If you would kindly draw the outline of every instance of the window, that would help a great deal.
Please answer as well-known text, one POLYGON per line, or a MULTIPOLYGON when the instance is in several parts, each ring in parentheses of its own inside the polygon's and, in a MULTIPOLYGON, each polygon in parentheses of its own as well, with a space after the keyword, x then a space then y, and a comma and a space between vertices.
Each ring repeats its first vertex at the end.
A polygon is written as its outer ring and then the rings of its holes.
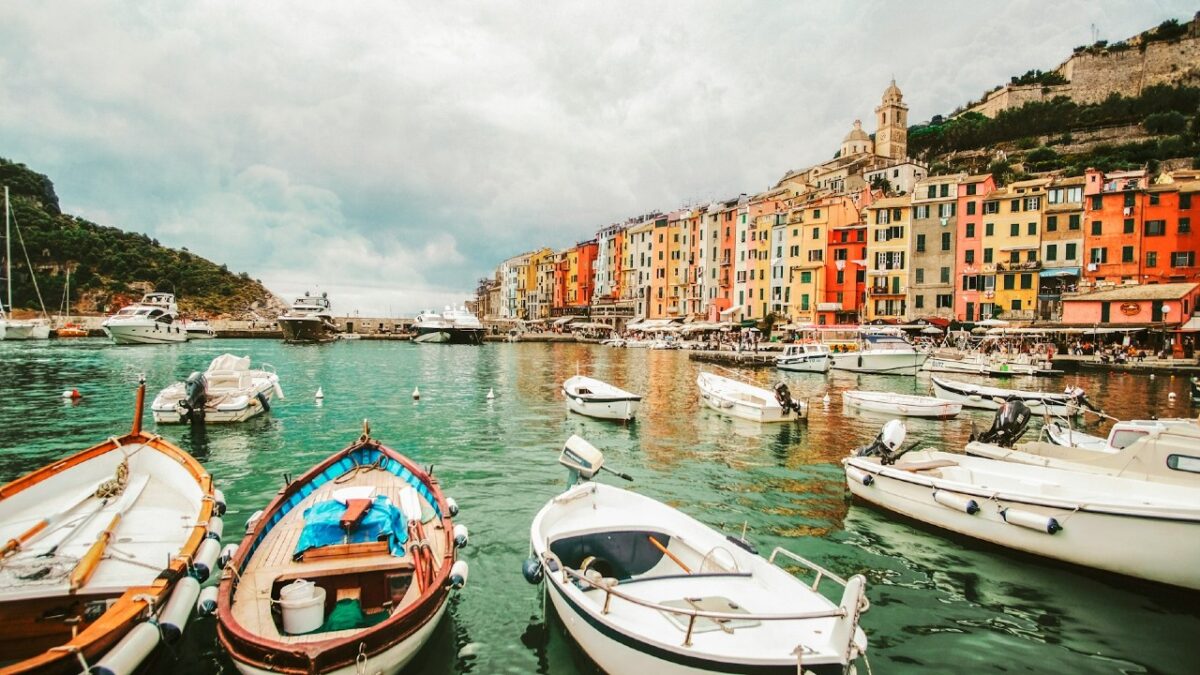
POLYGON ((1135 196, 1133 192, 1128 192, 1124 194, 1124 207, 1133 207, 1135 204, 1135 196))
POLYGON ((1102 222, 1097 220, 1091 222, 1091 234, 1094 236, 1098 236, 1102 234, 1102 222))
POLYGON ((1020 282, 1020 288, 1025 290, 1032 289, 1033 274, 1022 274, 1020 282))
POLYGON ((1149 195, 1149 205, 1160 205, 1160 195, 1157 193, 1153 193, 1149 195))
POLYGON ((952 245, 951 232, 943 232, 941 238, 941 251, 947 251, 951 250, 952 245))
POLYGON ((953 294, 940 294, 936 296, 936 307, 939 309, 948 309, 953 307, 953 294))
POLYGON ((924 268, 917 268, 915 272, 915 282, 918 284, 924 284, 924 268))
POLYGON ((837 270, 836 275, 836 284, 844 284, 844 270, 837 270))
POLYGON ((976 202, 972 201, 966 204, 966 215, 976 215, 976 202))
POLYGON ((920 234, 916 236, 916 241, 915 250, 918 252, 925 252, 925 234, 920 234))
POLYGON ((1069 243, 1065 245, 1065 260, 1075 260, 1077 257, 1077 244, 1073 243, 1069 243))
POLYGON ((876 211, 876 215, 875 224, 887 224, 890 222, 889 217, 889 211, 886 209, 881 209, 876 211))
POLYGON ((1016 276, 1011 274, 1007 274, 1003 276, 1003 286, 1004 290, 1015 290, 1016 276))
POLYGON ((976 229, 974 223, 967 223, 965 229, 965 238, 974 238, 976 229))
POLYGON ((1179 210, 1187 210, 1191 208, 1191 202, 1192 194, 1188 193, 1181 193, 1179 196, 1179 210))
POLYGON ((983 262, 986 264, 993 262, 993 250, 990 248, 985 248, 983 252, 983 262))
POLYGON ((1057 261, 1057 244, 1049 244, 1046 248, 1046 252, 1045 256, 1047 261, 1057 261))
POLYGON ((1195 251, 1187 251, 1183 252, 1173 252, 1171 255, 1171 267, 1191 267, 1195 266, 1195 251))
POLYGON ((1190 218, 1180 218, 1178 222, 1178 233, 1183 234, 1190 233, 1190 218))
POLYGON ((801 283, 811 283, 812 275, 811 271, 801 271, 801 283))
POLYGON ((1149 251, 1146 255, 1146 268, 1153 268, 1157 267, 1157 253, 1153 251, 1149 251))
POLYGON ((1010 236, 1019 236, 1020 226, 1019 228, 1019 223, 1010 223, 1010 236))
POLYGON ((1019 262, 1020 258, 1020 251, 1011 251, 1009 255, 1009 262, 1014 264, 1019 262))
POLYGON ((1021 199, 1011 199, 1010 202, 1010 212, 1020 212, 1020 205, 1021 199))
POLYGON ((848 257, 848 249, 842 248, 838 248, 834 250, 833 260, 846 260, 848 257))
POLYGON ((1031 222, 1027 224, 1027 235, 1037 235, 1037 222, 1031 222))
POLYGON ((1040 197, 1027 197, 1025 200, 1025 211, 1035 211, 1039 209, 1040 205, 1040 197))
POLYGON ((1125 219, 1123 222, 1123 234, 1133 234, 1135 231, 1134 219, 1125 219))
POLYGON ((939 204, 938 213, 939 218, 948 218, 956 215, 956 204, 952 202, 948 203, 939 204))
POLYGON ((809 294, 801 294, 801 310, 805 311, 809 310, 809 294))
POLYGON ((975 251, 971 249, 967 249, 964 254, 964 263, 968 265, 975 263, 975 251))
POLYGON ((1046 225, 1046 232, 1052 232, 1057 231, 1057 216, 1047 216, 1046 225))
POLYGON ((976 195, 976 184, 968 184, 966 187, 966 195, 976 195))
POLYGON ((819 262, 823 260, 823 249, 816 250, 812 250, 808 252, 808 262, 819 262))
POLYGON ((920 309, 924 307, 924 295, 916 295, 914 299, 915 303, 915 308, 920 309))
POLYGON ((815 209, 813 213, 813 217, 816 218, 820 218, 821 216, 821 210, 819 209, 815 209))
POLYGON ((951 267, 940 267, 940 283, 946 284, 950 282, 951 267))
POLYGON ((1011 302, 1011 309, 1015 311, 1020 311, 1022 307, 1022 299, 1013 299, 1011 302))
POLYGON ((1069 217, 1069 230, 1081 230, 1081 214, 1071 214, 1069 217))
MULTIPOLYGON (((1165 234, 1166 224, 1166 220, 1147 220, 1144 224, 1144 232, 1145 236, 1161 236, 1165 234)), ((1133 219, 1125 220, 1126 224, 1125 234, 1129 234, 1133 233, 1133 219)))
POLYGON ((1129 263, 1134 262, 1134 246, 1123 246, 1122 249, 1122 263, 1129 263))
POLYGON ((983 214, 997 214, 999 211, 999 202, 994 201, 992 202, 984 202, 983 214))
POLYGON ((932 198, 936 197, 937 185, 929 185, 927 189, 927 198, 932 198))
POLYGON ((940 197, 949 197, 949 184, 942 184, 940 187, 940 197))
POLYGON ((789 248, 789 257, 799 257, 800 253, 800 245, 794 245, 789 248))
POLYGON ((1107 249, 1102 247, 1090 249, 1090 254, 1089 261, 1094 264, 1102 264, 1107 262, 1107 249))
MULTIPOLYGON (((929 206, 927 205, 914 206, 913 212, 914 218, 919 219, 925 219, 929 218, 929 206)), ((930 189, 932 192, 932 185, 930 189)))
POLYGON ((1102 195, 1092 195, 1090 202, 1090 210, 1101 210, 1102 206, 1102 195))
POLYGON ((985 223, 985 236, 994 236, 994 223, 985 223))
POLYGON ((810 237, 814 240, 818 240, 820 236, 819 229, 820 228, 815 227, 813 228, 812 229, 812 237, 810 237))

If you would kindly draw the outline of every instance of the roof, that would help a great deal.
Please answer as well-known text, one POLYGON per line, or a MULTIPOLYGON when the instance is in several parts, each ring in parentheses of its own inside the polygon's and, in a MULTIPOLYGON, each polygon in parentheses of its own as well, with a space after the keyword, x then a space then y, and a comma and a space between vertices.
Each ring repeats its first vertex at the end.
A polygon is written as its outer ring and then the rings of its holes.
POLYGON ((1147 192, 1157 193, 1172 192, 1192 193, 1200 191, 1200 181, 1194 180, 1193 181, 1155 184, 1145 188, 1147 192))
POLYGON ((1076 295, 1062 295, 1062 302, 1083 301, 1121 301, 1176 300, 1181 299, 1193 293, 1200 287, 1200 283, 1188 282, 1178 283, 1129 285, 1115 287, 1076 295))
POLYGON ((892 197, 879 200, 872 203, 868 208, 874 209, 899 207, 911 205, 911 198, 908 194, 904 196, 892 197))
POLYGON ((1040 187, 1049 185, 1052 179, 1048 178, 1037 178, 1021 181, 1013 182, 1008 186, 1010 189, 1015 188, 1040 187))
POLYGON ((959 182, 963 184, 976 183, 983 182, 990 178, 991 178, 991 174, 980 174, 976 175, 969 175, 964 178, 959 182))
POLYGON ((1083 185, 1086 181, 1085 176, 1079 175, 1081 176, 1076 176, 1061 178, 1055 178, 1052 185, 1055 187, 1064 186, 1083 185))

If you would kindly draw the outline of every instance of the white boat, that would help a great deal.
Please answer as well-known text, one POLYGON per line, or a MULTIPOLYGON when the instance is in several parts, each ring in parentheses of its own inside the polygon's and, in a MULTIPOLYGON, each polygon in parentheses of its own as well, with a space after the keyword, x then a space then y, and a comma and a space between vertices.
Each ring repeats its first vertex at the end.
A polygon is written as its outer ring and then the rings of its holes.
POLYGON ((996 460, 1082 472, 1191 486, 1200 489, 1200 425, 1191 420, 1172 420, 1177 423, 1143 426, 1132 433, 1114 430, 1108 439, 1099 439, 1101 446, 1067 446, 1041 441, 1018 443, 1011 449, 995 444, 976 442, 968 443, 965 449, 967 454, 996 460), (1113 447, 1114 440, 1121 447, 1113 447))
POLYGON ((170 293, 155 292, 144 295, 140 302, 123 308, 103 322, 102 326, 106 334, 117 344, 153 344, 185 342, 188 338, 187 332, 178 320, 178 311, 174 295, 170 293))
MULTIPOLYGON (((886 456, 854 456, 843 460, 849 487, 853 495, 880 507, 946 530, 1021 551, 1075 564, 1162 583, 1200 590, 1200 488, 1021 464, 928 450, 906 454, 892 465, 885 464, 886 456)), ((1200 457, 1186 461, 1200 465, 1200 457)))
MULTIPOLYGON (((11 315, 13 308, 11 226, 11 207, 9 201, 9 189, 7 184, 4 188, 5 227, 5 279, 7 283, 8 309, 6 314, 4 302, 0 301, 0 340, 34 340, 49 339, 50 323, 46 318, 24 319, 14 319, 11 315)), ((45 310, 43 305, 42 312, 44 318, 45 310)))
POLYGON ((1060 393, 1023 391, 955 381, 932 376, 931 380, 934 395, 940 399, 962 403, 964 407, 989 410, 998 410, 1003 401, 1012 398, 1020 400, 1026 404, 1033 413, 1064 417, 1081 414, 1085 410, 1097 411, 1081 389, 1073 388, 1066 392, 1060 393))
POLYGON ((596 379, 577 375, 568 379, 563 383, 562 390, 570 410, 583 415, 603 419, 632 420, 640 407, 642 397, 596 379))
POLYGON ((190 320, 186 319, 181 321, 189 340, 206 339, 212 339, 216 338, 216 333, 207 321, 202 319, 190 320))
POLYGON ((478 318, 464 307, 455 308, 447 305, 441 315, 431 310, 423 312, 415 317, 413 328, 416 333, 413 341, 419 343, 482 344, 485 330, 478 318))
POLYGON ((319 296, 306 291, 304 295, 296 299, 286 313, 277 318, 277 323, 283 335, 284 342, 293 344, 312 343, 327 343, 336 340, 339 333, 339 329, 333 319, 331 305, 327 292, 322 292, 319 296))
POLYGON ((155 421, 159 423, 227 423, 244 421, 269 410, 273 396, 284 398, 279 379, 272 366, 264 364, 257 370, 250 370, 250 356, 238 357, 231 354, 224 354, 213 359, 205 373, 194 372, 183 382, 174 383, 161 391, 152 402, 151 408, 155 421))
POLYGON ((550 500, 535 517, 530 532, 532 555, 522 570, 528 582, 545 584, 551 602, 573 639, 603 671, 615 674, 694 675, 700 673, 798 673, 845 674, 855 672, 855 662, 867 651, 867 639, 858 622, 869 607, 861 574, 847 580, 778 546, 764 559, 745 540, 727 536, 650 497, 588 480, 603 468, 603 455, 581 438, 572 435, 558 460, 572 472, 567 491, 550 500), (841 586, 840 603, 826 598, 818 587, 829 582, 841 586), (782 566, 800 568, 815 581, 802 581, 786 571, 782 566))
POLYGON ((928 357, 928 353, 916 349, 899 330, 874 327, 863 327, 856 332, 857 339, 849 351, 833 352, 832 357, 832 369, 861 373, 915 376, 928 357))
POLYGON ((828 346, 814 343, 788 344, 783 354, 776 356, 775 360, 776 368, 793 372, 811 372, 824 373, 829 371, 832 363, 831 352, 828 346))
POLYGON ((922 368, 927 372, 971 374, 998 376, 1034 376, 1056 374, 1062 372, 1053 369, 1052 364, 1049 360, 1041 357, 1047 352, 1040 351, 1029 353, 1013 353, 995 352, 986 354, 979 350, 935 349, 922 368))
POLYGON ((945 419, 956 417, 961 411, 962 405, 932 397, 901 394, 889 392, 877 392, 854 390, 843 391, 843 407, 871 412, 914 417, 945 419))
POLYGON ((807 405, 803 402, 793 400, 785 383, 778 383, 774 392, 749 383, 702 371, 697 378, 701 399, 711 408, 723 414, 759 422, 784 422, 805 419, 807 415, 807 405))
POLYGON ((1049 441, 1057 445, 1101 452, 1113 453, 1125 448, 1147 435, 1171 426, 1197 426, 1197 420, 1193 419, 1168 418, 1155 420, 1132 420, 1116 422, 1105 438, 1088 434, 1056 421, 1046 425, 1043 429, 1049 441))

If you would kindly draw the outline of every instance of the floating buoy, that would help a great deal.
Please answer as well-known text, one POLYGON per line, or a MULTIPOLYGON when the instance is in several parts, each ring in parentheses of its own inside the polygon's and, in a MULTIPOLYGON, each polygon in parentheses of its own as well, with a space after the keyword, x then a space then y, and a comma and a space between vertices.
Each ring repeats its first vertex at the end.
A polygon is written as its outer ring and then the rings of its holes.
POLYGON ((61 396, 64 399, 68 399, 75 400, 83 397, 77 389, 73 389, 64 391, 61 396))
POLYGON ((419 388, 415 386, 412 394, 412 398, 415 400, 419 400, 420 399, 420 395, 419 388))
POLYGON ((315 398, 318 400, 322 400, 324 397, 323 389, 319 386, 317 392, 316 390, 315 398))
POLYGON ((1149 378, 1153 380, 1155 378, 1155 374, 1153 373, 1152 372, 1149 376, 1149 378))
POLYGON ((494 389, 490 388, 488 393, 486 397, 489 401, 495 398, 494 389))

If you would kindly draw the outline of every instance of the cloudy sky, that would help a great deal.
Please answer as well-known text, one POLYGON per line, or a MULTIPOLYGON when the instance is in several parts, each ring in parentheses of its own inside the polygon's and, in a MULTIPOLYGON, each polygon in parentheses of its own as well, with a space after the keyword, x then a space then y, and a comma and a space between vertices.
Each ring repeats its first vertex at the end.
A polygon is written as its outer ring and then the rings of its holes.
POLYGON ((1170 18, 1190 19, 1195 3, 1179 1, 951 2, 469 2, 130 2, 6 3, 0 27, 0 155, 24 163, 54 179, 64 210, 107 225, 145 233, 257 277, 283 297, 314 287, 329 291, 339 312, 396 314, 464 299, 499 260, 541 244, 559 247, 590 237, 598 227, 638 213, 765 189, 787 170, 829 158, 856 116, 873 130, 873 109, 892 76, 904 92, 912 123, 946 112, 1029 68, 1051 69, 1094 34, 1114 42, 1170 18))

